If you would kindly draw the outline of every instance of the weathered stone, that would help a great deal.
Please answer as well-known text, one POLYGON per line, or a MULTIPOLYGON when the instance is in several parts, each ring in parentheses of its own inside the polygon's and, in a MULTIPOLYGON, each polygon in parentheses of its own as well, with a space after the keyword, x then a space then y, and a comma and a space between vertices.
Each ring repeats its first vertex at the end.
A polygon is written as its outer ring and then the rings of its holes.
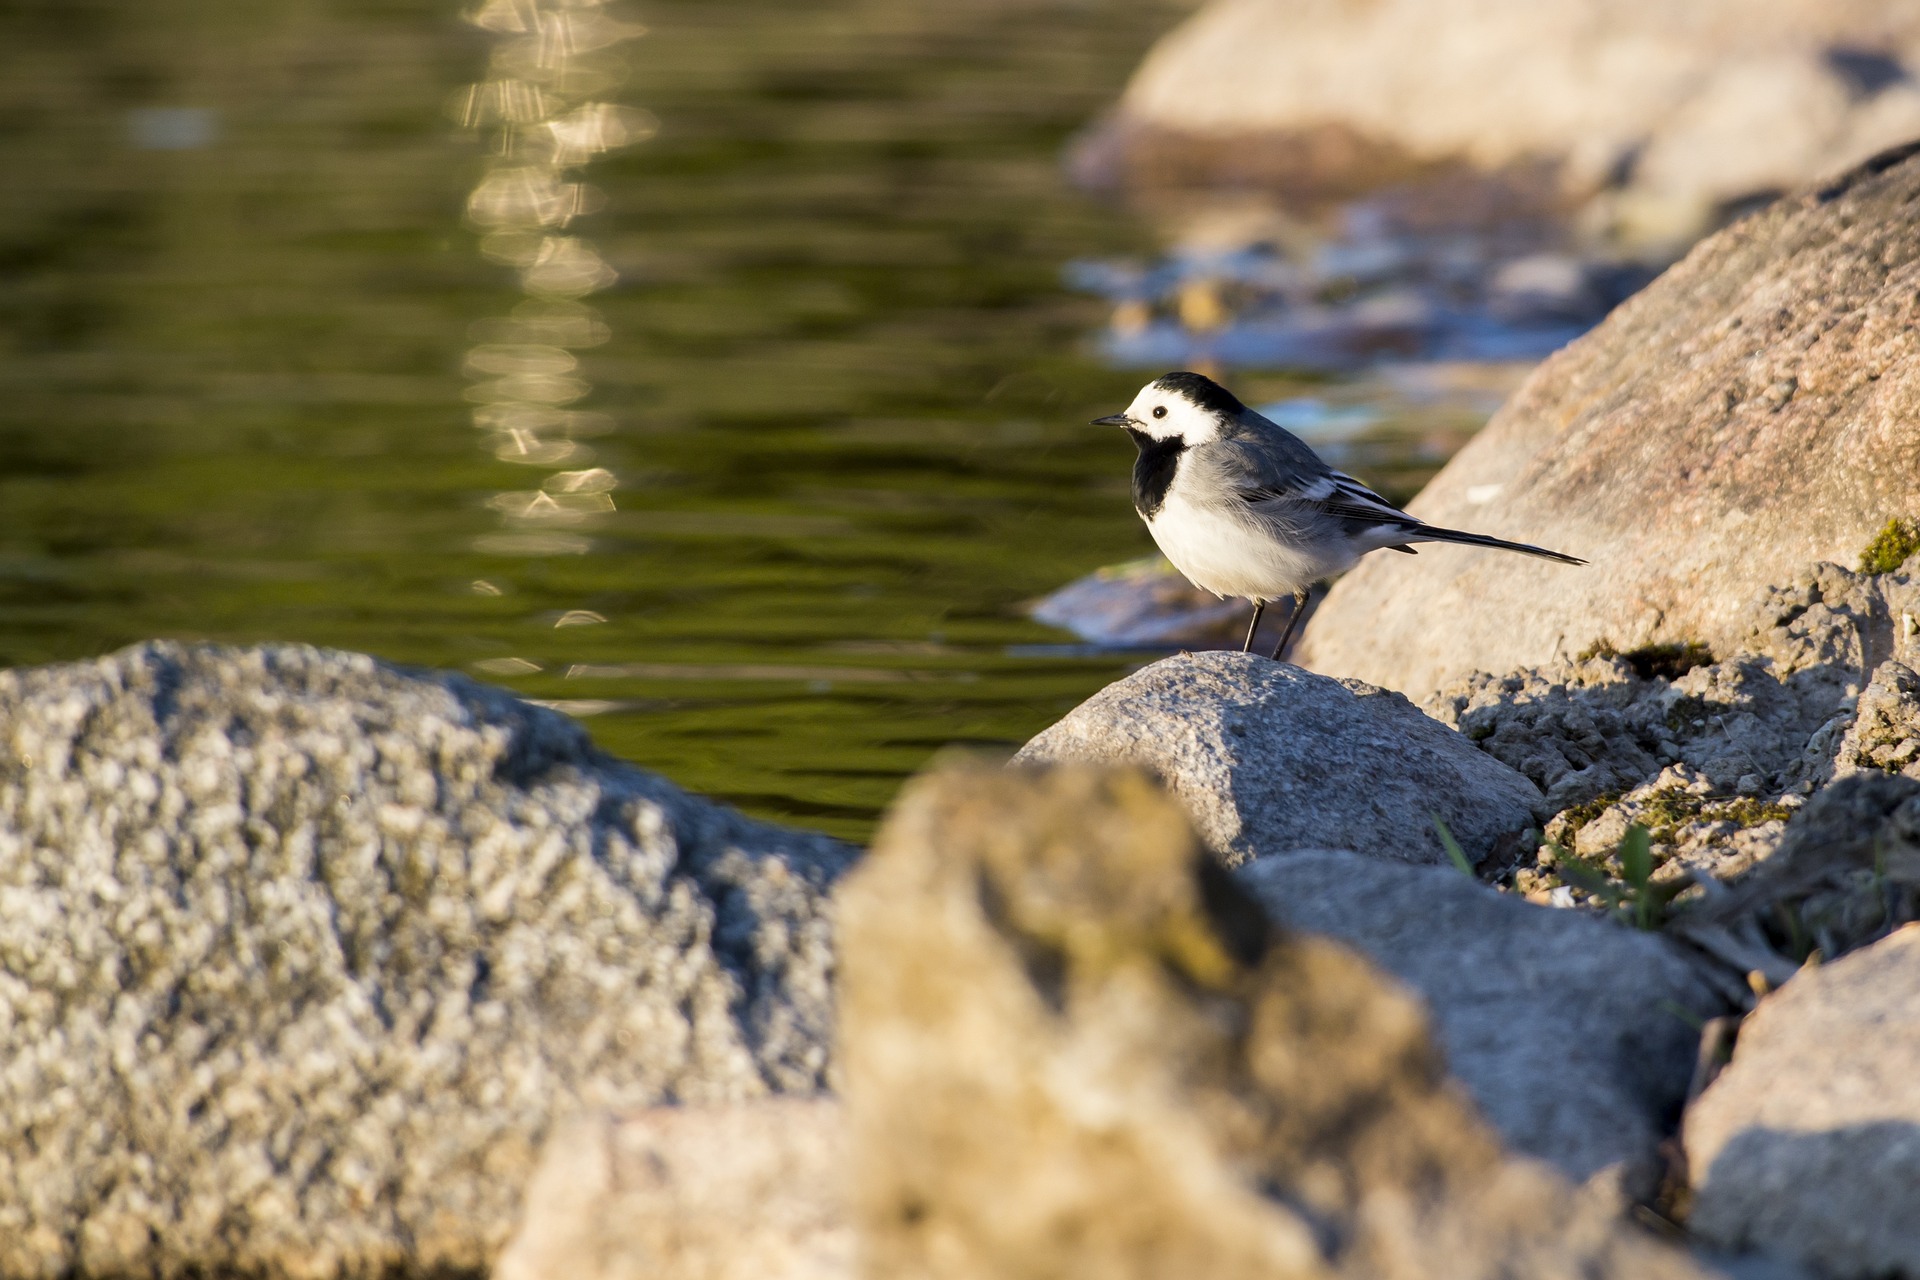
POLYGON ((1777 851, 1719 892, 1676 921, 1675 931, 1744 968, 1757 968, 1776 981, 1786 978, 1813 947, 1830 959, 1871 943, 1920 915, 1920 780, 1876 772, 1847 775, 1817 793, 1787 825, 1777 851))
POLYGON ((1672 240, 1696 233, 1727 203, 1816 179, 1920 133, 1920 95, 1908 69, 1920 64, 1920 8, 1861 0, 1793 0, 1757 8, 1730 0, 1684 6, 1580 0, 1385 1, 1366 5, 1214 0, 1158 44, 1139 68, 1094 152, 1133 181, 1265 177, 1298 186, 1367 185, 1435 162, 1460 161, 1485 169, 1547 169, 1565 196, 1618 188, 1603 212, 1628 239, 1672 240), (1171 173, 1154 163, 1172 156, 1171 173))
POLYGON ((1904 662, 1889 661, 1881 665, 1870 684, 1859 696, 1856 714, 1838 750, 1834 764, 1838 776, 1866 770, 1897 773, 1920 780, 1920 673, 1904 662))
POLYGON ((1746 1018, 1731 1063, 1688 1111, 1684 1134, 1696 1195, 1689 1225, 1700 1237, 1736 1248, 1760 1247, 1800 1259, 1824 1277, 1853 1278, 1920 1275, 1920 1072, 1920 927, 1909 926, 1866 949, 1800 973, 1746 1018))
POLYGON ((855 1274, 853 1233, 845 1199, 845 1126, 839 1103, 830 1100, 779 1098, 716 1106, 664 1107, 624 1113, 592 1112, 560 1126, 546 1143, 515 1234, 493 1271, 493 1280, 847 1280, 855 1274))
POLYGON ((1920 227, 1910 215, 1920 191, 1920 161, 1891 153, 1827 185, 1790 197, 1716 234, 1593 331, 1548 360, 1408 508, 1429 521, 1550 545, 1594 561, 1579 569, 1459 546, 1423 548, 1419 557, 1373 555, 1337 583, 1308 625, 1297 655, 1305 666, 1425 695, 1471 673, 1540 665, 1605 640, 1624 652, 1657 643, 1703 642, 1718 655, 1738 652, 1749 602, 1819 560, 1850 564, 1893 516, 1912 515, 1920 488, 1920 454, 1911 448, 1911 423, 1920 413, 1920 333, 1911 312, 1920 281, 1920 227))
POLYGON ((1650 1195, 1662 1169, 1657 1147, 1672 1130, 1694 1070, 1698 1024, 1728 1011, 1687 951, 1664 938, 1577 912, 1536 906, 1493 890, 1449 868, 1408 867, 1343 852, 1302 852, 1242 867, 1240 876, 1279 924, 1346 942, 1418 993, 1426 1004, 1449 1067, 1512 1148, 1552 1163, 1575 1181, 1619 1165, 1634 1191, 1650 1195))
POLYGON ((1202 847, 1180 810, 1138 773, 1066 768, 1042 772, 969 767, 911 784, 840 897, 842 1068, 851 1124, 854 1204, 866 1274, 877 1278, 1250 1277, 1679 1277, 1699 1274, 1688 1260, 1623 1224, 1600 1198, 1581 1198, 1545 1165, 1511 1159, 1445 1078, 1416 1001, 1339 944, 1305 936, 1274 937, 1260 907, 1202 847))
POLYGON ((833 841, 752 822, 599 753, 574 722, 458 676, 403 672, 366 657, 284 645, 242 649, 151 642, 90 663, 0 673, 0 1273, 22 1277, 217 1274, 305 1277, 466 1271, 487 1266, 503 1241, 550 1118, 582 1106, 739 1099, 822 1087, 829 1049, 832 952, 825 894, 853 852, 833 841))
POLYGON ((1188 807, 1202 835, 1232 862, 1304 848, 1338 847, 1409 862, 1444 863, 1449 860, 1432 823, 1439 816, 1476 866, 1488 857, 1502 837, 1516 835, 1533 822, 1540 795, 1525 779, 1392 692, 1322 677, 1256 655, 1217 651, 1168 658, 1106 688, 1027 744, 1015 758, 1022 763, 1077 762, 1140 766, 1159 776, 1188 807))

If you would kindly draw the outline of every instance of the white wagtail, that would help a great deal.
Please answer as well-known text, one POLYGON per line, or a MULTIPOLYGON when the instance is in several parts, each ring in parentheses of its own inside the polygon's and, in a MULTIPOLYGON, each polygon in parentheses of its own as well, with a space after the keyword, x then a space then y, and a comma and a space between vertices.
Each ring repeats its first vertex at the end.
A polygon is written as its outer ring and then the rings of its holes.
POLYGON ((1295 605, 1272 657, 1283 655, 1313 584, 1351 568, 1365 553, 1384 548, 1415 555, 1412 542, 1448 542, 1510 550, 1578 566, 1586 561, 1540 547, 1428 525, 1398 509, 1352 477, 1329 468, 1304 442, 1249 408, 1213 380, 1193 372, 1172 372, 1146 385, 1125 412, 1097 419, 1093 423, 1125 427, 1139 449, 1132 480, 1133 503, 1159 547, 1180 573, 1197 586, 1219 596, 1246 598, 1255 606, 1243 651, 1250 649, 1266 603, 1291 595, 1295 605))

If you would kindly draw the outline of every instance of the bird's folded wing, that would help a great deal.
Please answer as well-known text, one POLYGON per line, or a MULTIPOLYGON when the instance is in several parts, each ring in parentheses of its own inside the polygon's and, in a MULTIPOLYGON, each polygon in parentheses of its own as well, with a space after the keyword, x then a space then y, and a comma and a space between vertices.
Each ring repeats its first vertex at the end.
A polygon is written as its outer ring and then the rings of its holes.
POLYGON ((1315 476, 1301 476, 1291 482, 1278 484, 1272 482, 1240 488, 1240 497, 1250 505, 1307 503, 1333 517, 1369 528, 1383 526, 1412 530, 1419 527, 1419 522, 1352 477, 1343 473, 1328 471, 1315 476))

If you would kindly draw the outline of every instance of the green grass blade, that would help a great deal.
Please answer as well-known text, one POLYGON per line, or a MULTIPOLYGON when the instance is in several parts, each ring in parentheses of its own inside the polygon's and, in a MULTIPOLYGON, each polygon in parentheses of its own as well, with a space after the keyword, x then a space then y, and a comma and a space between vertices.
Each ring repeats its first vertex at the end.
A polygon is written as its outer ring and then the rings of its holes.
POLYGON ((1462 849, 1446 825, 1437 814, 1430 813, 1430 818, 1438 836, 1452 864, 1462 873, 1472 878, 1477 878, 1474 868, 1462 849))

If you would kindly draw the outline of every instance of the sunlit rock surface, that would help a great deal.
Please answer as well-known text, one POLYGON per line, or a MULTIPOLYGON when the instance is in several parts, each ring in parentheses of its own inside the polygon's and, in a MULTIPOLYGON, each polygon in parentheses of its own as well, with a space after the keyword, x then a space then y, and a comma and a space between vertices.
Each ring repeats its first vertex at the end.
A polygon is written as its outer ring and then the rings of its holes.
POLYGON ((1273 933, 1258 904, 1211 859, 1178 807, 1139 774, 1082 768, 1003 770, 974 766, 911 783, 865 863, 842 891, 842 1064, 851 1125, 853 1197, 866 1275, 1009 1280, 1072 1277, 1463 1277, 1678 1277, 1699 1274, 1688 1260, 1622 1222, 1602 1197, 1582 1197, 1543 1164, 1512 1159, 1445 1075, 1417 1001, 1348 949, 1318 938, 1273 933))
POLYGON ((1910 211, 1920 192, 1920 161, 1890 154, 1838 181, 1794 195, 1712 237, 1596 329, 1548 361, 1408 508, 1430 522, 1551 545, 1593 561, 1578 569, 1469 547, 1424 547, 1418 557, 1371 556, 1333 586, 1296 650, 1303 665, 1424 696, 1475 671, 1504 672, 1545 663, 1607 641, 1621 652, 1656 643, 1704 642, 1716 654, 1738 649, 1750 601, 1819 560, 1851 565, 1892 517, 1912 515, 1920 478, 1912 424, 1920 415, 1920 336, 1913 322, 1913 296, 1920 287, 1920 228, 1910 211))
POLYGON ((555 1116, 582 1106, 737 1100, 822 1087, 829 1053, 832 950, 825 895, 853 851, 830 840, 753 822, 598 753, 572 721, 461 677, 403 671, 362 656, 287 645, 242 649, 149 642, 93 662, 0 673, 0 1273, 14 1276, 244 1274, 314 1277, 484 1268, 509 1232, 540 1139, 555 1116))
POLYGON ((1154 47, 1129 85, 1098 149, 1126 181, 1268 181, 1291 189, 1366 186, 1436 163, 1461 162, 1483 169, 1545 170, 1537 180, 1571 198, 1608 193, 1595 215, 1628 238, 1685 240, 1728 204, 1816 179, 1920 133, 1920 6, 1864 0, 1785 0, 1758 6, 1730 0, 1675 6, 1648 0, 1393 0, 1372 4, 1213 0, 1154 47))
POLYGON ((841 1103, 827 1098, 774 1098, 715 1106, 683 1106, 583 1115, 560 1127, 546 1143, 515 1237, 501 1256, 492 1280, 849 1280, 855 1273, 855 1239, 846 1197, 846 1129, 841 1103))
POLYGON ((1686 1150, 1695 1190, 1690 1227, 1708 1240, 1735 1247, 1761 1247, 1800 1259, 1824 1277, 1868 1277, 1920 1274, 1920 1072, 1920 928, 1912 925, 1866 949, 1801 973, 1761 1004, 1742 1026, 1731 1064, 1687 1113, 1686 1150))
POLYGON ((1403 862, 1446 864, 1449 856, 1433 823, 1443 821, 1475 866, 1487 860, 1504 837, 1515 837, 1533 823, 1541 795, 1527 779, 1392 692, 1320 676, 1255 654, 1219 652, 1172 656, 1109 686, 1029 742, 1015 758, 1020 763, 1070 762, 1143 768, 1160 777, 1187 807, 1203 837, 1233 863, 1304 848, 1344 848, 1403 862))

